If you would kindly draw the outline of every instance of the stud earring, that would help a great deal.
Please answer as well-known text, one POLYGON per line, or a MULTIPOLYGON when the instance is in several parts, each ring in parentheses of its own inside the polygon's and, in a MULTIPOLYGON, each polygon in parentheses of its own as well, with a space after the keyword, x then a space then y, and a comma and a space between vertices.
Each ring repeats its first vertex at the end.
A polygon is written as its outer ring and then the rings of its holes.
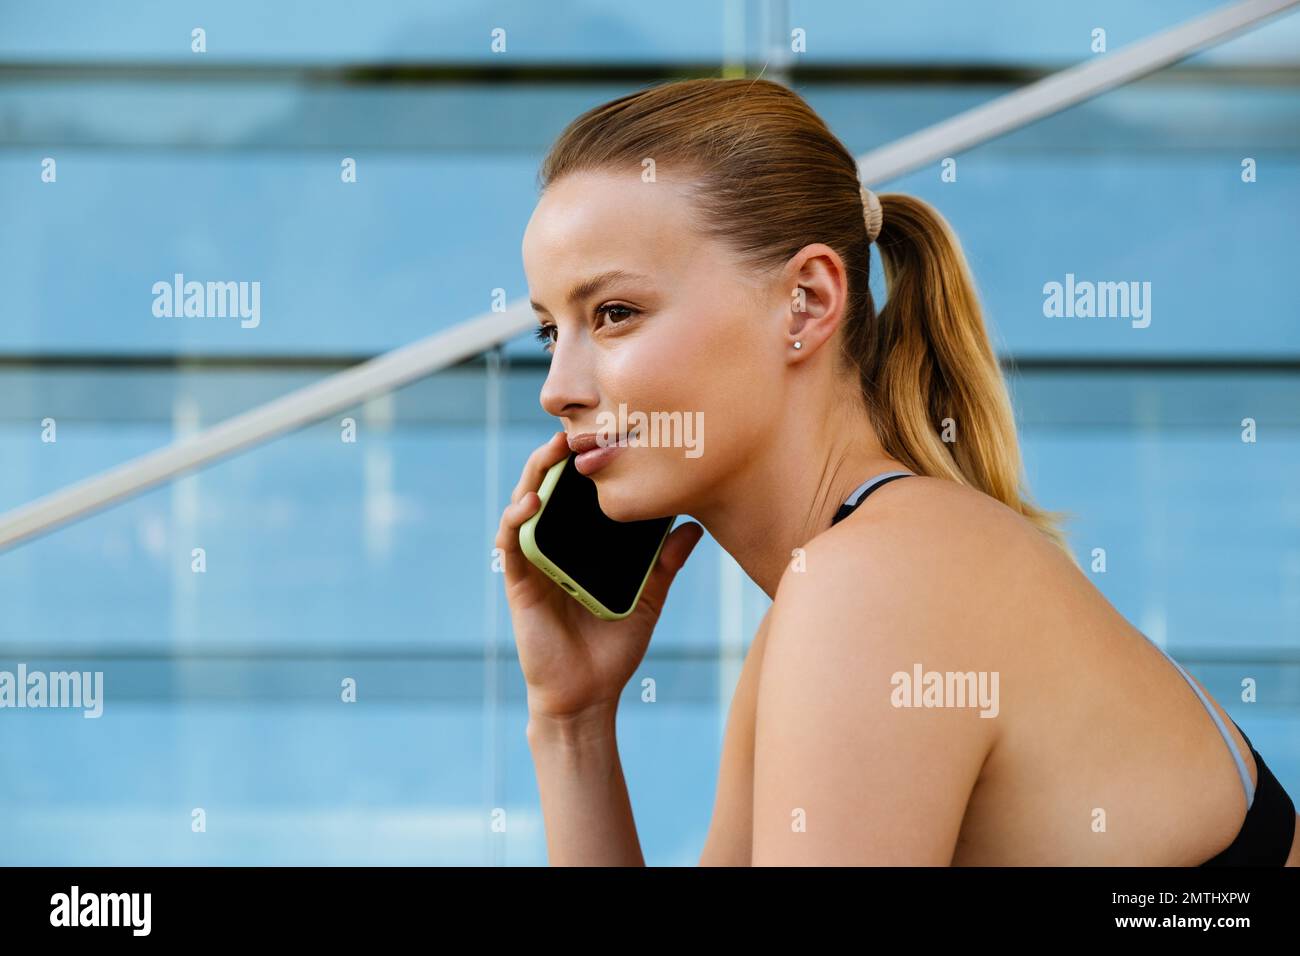
POLYGON ((793 343, 793 347, 797 350, 802 348, 802 341, 797 340, 793 343))

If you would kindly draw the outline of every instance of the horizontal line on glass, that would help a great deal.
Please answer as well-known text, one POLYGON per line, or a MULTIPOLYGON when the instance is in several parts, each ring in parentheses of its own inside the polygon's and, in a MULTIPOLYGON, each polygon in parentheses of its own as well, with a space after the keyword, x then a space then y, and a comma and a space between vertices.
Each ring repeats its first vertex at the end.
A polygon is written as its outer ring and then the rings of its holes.
MULTIPOLYGON (((617 62, 537 62, 505 66, 489 62, 375 62, 325 64, 247 61, 194 63, 55 61, 0 64, 0 81, 157 80, 204 83, 216 80, 238 83, 263 82, 351 86, 387 86, 479 83, 484 85, 641 83, 692 77, 732 75, 737 64, 706 61, 667 62, 659 60, 629 63, 623 57, 617 62)), ((798 84, 850 85, 921 84, 950 85, 1002 84, 1025 85, 1078 64, 1074 61, 1044 65, 926 62, 883 64, 805 60, 778 66, 781 75, 798 84)), ((1210 82, 1250 85, 1300 85, 1300 67, 1279 63, 1228 66, 1198 65, 1169 66, 1136 82, 1173 84, 1210 82)), ((765 65, 756 61, 745 65, 745 76, 757 76, 765 65)))

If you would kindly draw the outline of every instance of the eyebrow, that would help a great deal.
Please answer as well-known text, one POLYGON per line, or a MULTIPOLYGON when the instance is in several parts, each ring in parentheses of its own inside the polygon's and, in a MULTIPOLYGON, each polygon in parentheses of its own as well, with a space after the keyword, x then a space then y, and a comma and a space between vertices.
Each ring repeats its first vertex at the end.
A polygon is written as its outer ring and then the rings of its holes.
MULTIPOLYGON (((567 302, 570 306, 576 305, 582 301, 596 294, 609 285, 622 281, 645 280, 647 276, 620 269, 614 269, 593 276, 579 283, 568 293, 567 302)), ((530 304, 535 311, 550 314, 549 310, 535 300, 530 300, 530 304)))

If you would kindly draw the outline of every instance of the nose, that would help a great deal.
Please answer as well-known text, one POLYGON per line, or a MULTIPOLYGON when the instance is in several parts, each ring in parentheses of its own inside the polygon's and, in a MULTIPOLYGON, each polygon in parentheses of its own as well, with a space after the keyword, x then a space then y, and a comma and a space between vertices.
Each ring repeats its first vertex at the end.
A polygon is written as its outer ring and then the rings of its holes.
POLYGON ((594 408, 597 403, 594 387, 594 378, 580 348, 568 348, 557 342, 552 351, 549 371, 540 393, 539 400, 542 407, 549 415, 557 418, 570 417, 584 408, 594 408))

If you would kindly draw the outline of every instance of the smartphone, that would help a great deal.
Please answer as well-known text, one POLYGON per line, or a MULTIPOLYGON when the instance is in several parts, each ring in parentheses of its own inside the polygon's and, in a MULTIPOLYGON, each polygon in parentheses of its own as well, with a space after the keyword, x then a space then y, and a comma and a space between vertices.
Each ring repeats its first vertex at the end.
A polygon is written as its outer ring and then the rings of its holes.
POLYGON ((519 529, 520 544, 525 556, 596 617, 612 621, 626 618, 635 608, 676 516, 624 522, 609 518, 599 507, 597 488, 593 479, 578 472, 574 464, 576 454, 572 452, 549 469, 538 491, 541 506, 519 529))

